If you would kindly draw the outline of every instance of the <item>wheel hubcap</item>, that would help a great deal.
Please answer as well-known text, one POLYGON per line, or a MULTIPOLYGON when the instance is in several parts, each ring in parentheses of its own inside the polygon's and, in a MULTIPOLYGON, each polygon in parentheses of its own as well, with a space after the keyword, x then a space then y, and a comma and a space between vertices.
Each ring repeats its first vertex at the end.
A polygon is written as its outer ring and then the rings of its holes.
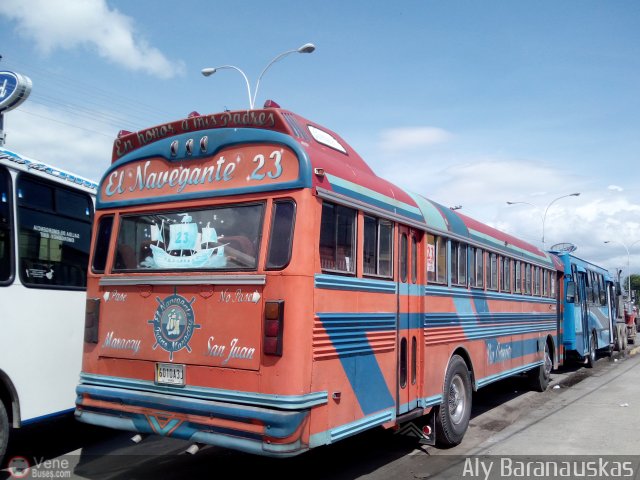
POLYGON ((545 354, 544 363, 544 368, 545 378, 547 378, 550 376, 552 368, 552 361, 550 356, 548 344, 545 345, 545 349, 544 356, 545 354))
POLYGON ((449 401, 448 399, 450 417, 454 424, 458 424, 463 418, 466 406, 466 393, 464 388, 464 384, 461 377, 457 376, 453 378, 449 391, 449 401))

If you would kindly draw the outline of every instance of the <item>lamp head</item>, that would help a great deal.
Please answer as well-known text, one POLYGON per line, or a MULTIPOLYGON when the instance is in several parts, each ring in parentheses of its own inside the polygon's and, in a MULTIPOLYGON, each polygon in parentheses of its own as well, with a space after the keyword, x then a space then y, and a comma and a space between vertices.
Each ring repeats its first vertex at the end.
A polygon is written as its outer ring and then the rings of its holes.
POLYGON ((314 44, 310 43, 306 43, 297 49, 298 53, 312 53, 315 49, 316 48, 314 44))
POLYGON ((202 75, 206 77, 207 77, 215 73, 216 72, 216 68, 209 67, 201 70, 202 75))

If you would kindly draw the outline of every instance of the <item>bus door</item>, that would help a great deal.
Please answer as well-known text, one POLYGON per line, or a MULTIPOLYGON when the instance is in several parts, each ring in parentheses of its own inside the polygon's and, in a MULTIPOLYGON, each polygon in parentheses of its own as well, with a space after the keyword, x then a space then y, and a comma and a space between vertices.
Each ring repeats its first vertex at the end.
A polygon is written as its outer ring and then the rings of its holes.
POLYGON ((578 266, 576 278, 577 282, 576 286, 578 294, 580 306, 579 315, 580 313, 581 318, 576 320, 575 324, 576 332, 576 348, 581 348, 580 354, 584 355, 588 353, 590 348, 590 340, 588 318, 588 304, 586 282, 586 271, 578 266))
POLYGON ((399 226, 398 268, 398 338, 397 404, 398 414, 403 414, 418 407, 419 389, 419 361, 422 343, 419 337, 422 327, 419 314, 422 296, 420 290, 419 274, 420 274, 418 254, 420 247, 420 237, 421 233, 404 226, 399 226))

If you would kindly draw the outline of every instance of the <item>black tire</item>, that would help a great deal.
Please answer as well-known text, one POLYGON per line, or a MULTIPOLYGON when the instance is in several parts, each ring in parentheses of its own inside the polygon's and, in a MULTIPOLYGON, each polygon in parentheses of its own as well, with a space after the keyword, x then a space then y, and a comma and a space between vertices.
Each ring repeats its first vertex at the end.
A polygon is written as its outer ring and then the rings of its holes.
POLYGON ((597 344, 595 334, 592 334, 590 338, 590 345, 589 352, 586 358, 586 368, 593 368, 597 359, 597 344))
POLYGON ((436 441, 438 446, 447 447, 458 445, 462 440, 468 428, 471 410, 472 394, 471 381, 469 371, 465 362, 459 355, 453 355, 448 365, 443 386, 443 403, 437 408, 435 425, 436 429, 436 441))
POLYGON ((628 345, 628 338, 626 328, 625 329, 624 334, 622 339, 623 347, 623 351, 627 349, 628 345))
POLYGON ((544 363, 530 371, 528 373, 531 388, 536 391, 543 392, 546 390, 550 380, 551 372, 553 367, 553 363, 550 352, 549 343, 545 341, 544 358, 544 363))
POLYGON ((7 413, 3 403, 0 400, 0 468, 4 465, 3 462, 7 447, 9 438, 9 422, 7 413))

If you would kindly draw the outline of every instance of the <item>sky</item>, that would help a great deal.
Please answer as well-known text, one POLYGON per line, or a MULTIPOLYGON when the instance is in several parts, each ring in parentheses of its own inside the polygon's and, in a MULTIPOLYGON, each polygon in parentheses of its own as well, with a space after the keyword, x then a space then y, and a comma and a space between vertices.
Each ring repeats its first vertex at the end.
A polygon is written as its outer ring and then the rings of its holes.
POLYGON ((234 65, 246 73, 253 93, 259 73, 277 55, 311 41, 317 48, 312 54, 291 54, 271 66, 261 81, 256 103, 259 108, 267 98, 340 134, 381 177, 450 207, 459 206, 464 214, 542 247, 543 229, 546 247, 565 241, 577 245, 576 254, 609 270, 640 273, 640 2, 636 0, 440 1, 324 0, 320 2, 184 0, 1 0, 0 9, 0 69, 26 74, 34 82, 30 99, 5 115, 6 148, 98 181, 109 164, 113 141, 120 130, 133 131, 185 117, 192 111, 207 113, 249 108, 246 84, 239 73, 228 68, 206 78, 200 74, 201 68, 234 65))

